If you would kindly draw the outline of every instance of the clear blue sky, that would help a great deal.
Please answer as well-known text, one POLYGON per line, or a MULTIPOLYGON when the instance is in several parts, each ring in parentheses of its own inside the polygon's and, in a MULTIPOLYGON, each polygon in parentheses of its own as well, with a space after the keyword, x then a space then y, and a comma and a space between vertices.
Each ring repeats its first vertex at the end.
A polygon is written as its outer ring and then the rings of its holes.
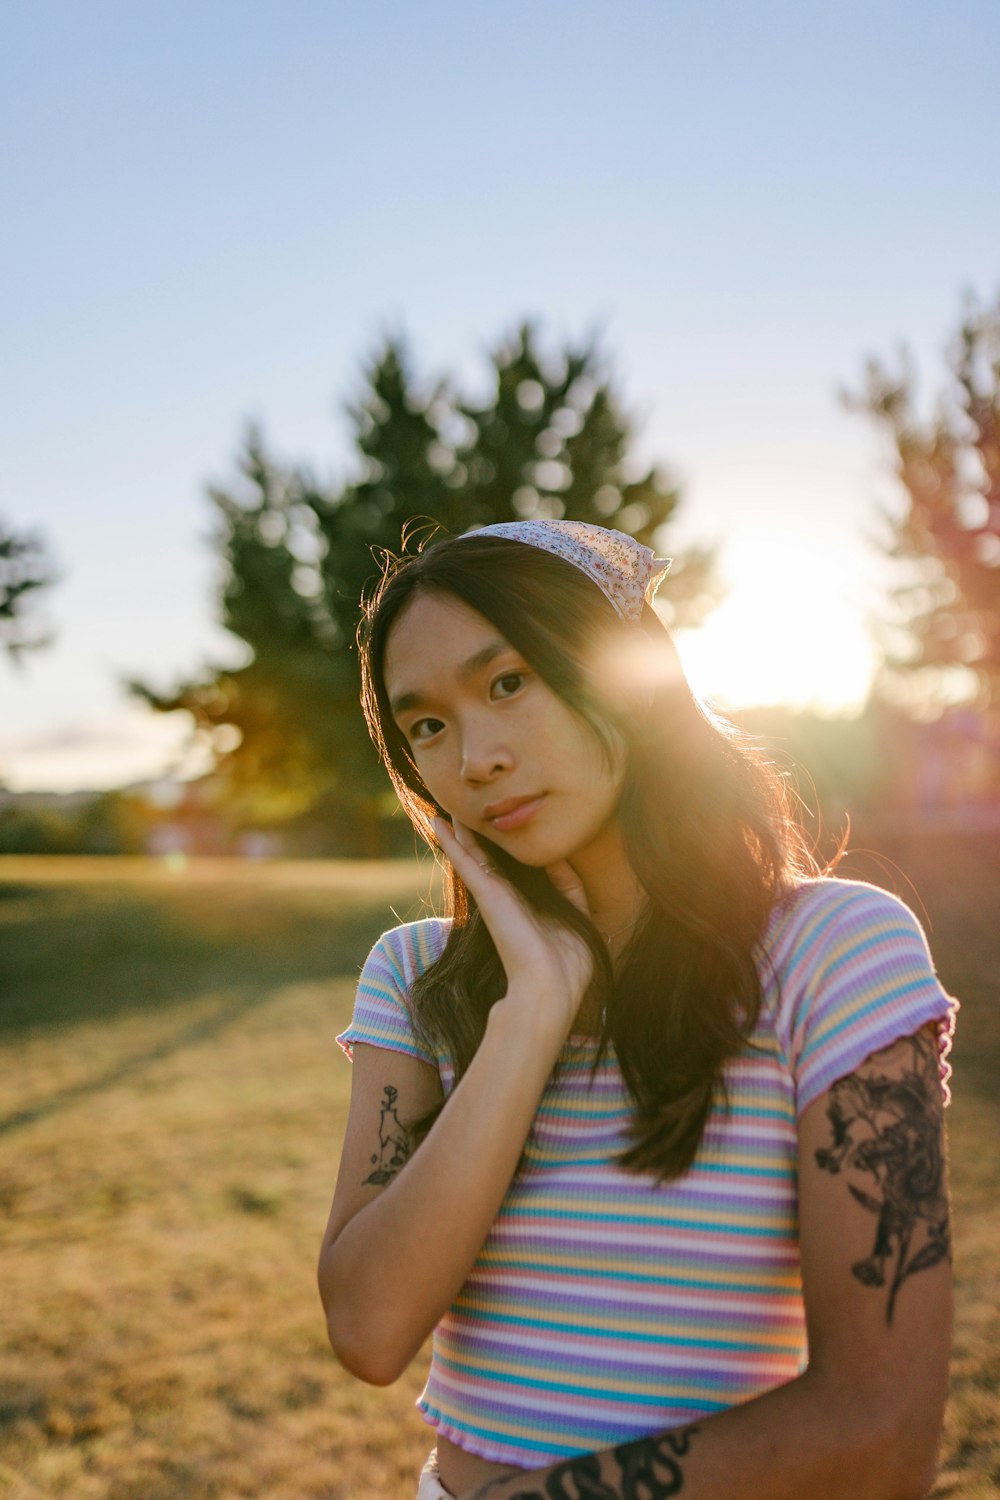
POLYGON ((59 641, 16 672, 0 661, 0 771, 12 786, 111 782, 158 768, 161 742, 134 709, 123 715, 119 676, 139 673, 162 684, 233 648, 215 623, 206 482, 227 482, 246 417, 258 418, 274 451, 335 477, 351 464, 342 404, 383 329, 406 329, 421 368, 483 379, 482 351, 529 313, 540 317, 554 342, 598 326, 640 430, 639 451, 672 467, 686 484, 681 538, 720 539, 738 561, 740 540, 784 530, 869 577, 864 535, 881 485, 874 435, 836 405, 837 385, 857 381, 865 356, 909 341, 933 385, 966 286, 992 301, 1000 287, 1000 7, 992 0, 853 0, 834 6, 716 0, 605 5, 584 0, 408 5, 255 0, 80 3, 8 0, 0 12, 0 423, 0 515, 44 529, 64 575, 47 608, 59 641))

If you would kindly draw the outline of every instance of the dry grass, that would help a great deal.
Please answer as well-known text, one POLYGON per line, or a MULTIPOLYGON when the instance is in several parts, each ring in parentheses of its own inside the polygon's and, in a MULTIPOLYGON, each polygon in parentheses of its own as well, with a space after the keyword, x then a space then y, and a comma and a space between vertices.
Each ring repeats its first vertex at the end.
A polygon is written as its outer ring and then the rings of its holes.
MULTIPOLYGON (((401 918, 415 915, 426 877, 403 865, 194 866, 173 875, 151 862, 0 861, 0 948, 4 964, 0 1152, 5 1347, 0 1377, 0 1494, 18 1500, 238 1500, 408 1500, 430 1439, 412 1408, 422 1377, 418 1368, 391 1391, 370 1391, 340 1371, 327 1347, 314 1279, 315 1256, 333 1185, 350 1077, 333 1039, 349 1015, 358 965, 394 905, 401 918)), ((1000 1228, 997 1105, 992 1095, 1000 1034, 991 988, 1000 950, 995 921, 997 874, 970 910, 942 875, 920 884, 938 932, 944 979, 967 999, 957 1067, 969 1056, 968 1085, 957 1088, 952 1130, 957 1235, 958 1323, 944 1462, 935 1495, 972 1499, 997 1494, 1000 1481, 1000 1228)))
POLYGON ((418 1370, 391 1393, 370 1392, 339 1370, 328 1348, 314 1278, 315 1257, 332 1190, 349 1086, 349 1068, 333 1039, 349 1017, 358 963, 395 908, 412 915, 420 879, 408 867, 193 867, 177 878, 154 866, 8 862, 3 865, 6 1021, 0 1131, 5 1351, 0 1381, 0 1493, 17 1499, 162 1500, 263 1496, 291 1500, 408 1496, 430 1442, 411 1406, 421 1384, 418 1370), (25 1023, 40 994, 50 999, 49 1012, 25 1023), (172 960, 172 976, 154 975, 155 966, 172 960))

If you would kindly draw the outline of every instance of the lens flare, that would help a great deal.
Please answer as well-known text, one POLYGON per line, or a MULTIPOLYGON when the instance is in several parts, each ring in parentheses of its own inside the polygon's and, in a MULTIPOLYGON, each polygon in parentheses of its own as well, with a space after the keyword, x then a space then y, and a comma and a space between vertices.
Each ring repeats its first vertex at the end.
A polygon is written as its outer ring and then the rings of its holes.
POLYGON ((862 586, 856 574, 857 561, 818 541, 762 538, 734 541, 728 556, 727 571, 733 581, 729 596, 699 631, 677 632, 677 646, 687 676, 696 692, 735 707, 776 704, 831 713, 848 713, 860 710, 868 692, 876 665, 876 651, 866 626, 862 586))

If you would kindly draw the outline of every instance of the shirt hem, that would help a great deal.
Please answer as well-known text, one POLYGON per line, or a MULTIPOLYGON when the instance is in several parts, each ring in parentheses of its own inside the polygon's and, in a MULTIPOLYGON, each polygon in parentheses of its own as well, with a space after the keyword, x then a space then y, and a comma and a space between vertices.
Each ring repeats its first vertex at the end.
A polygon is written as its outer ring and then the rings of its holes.
POLYGON ((418 1399, 416 1405, 424 1421, 438 1436, 447 1440, 463 1451, 487 1461, 529 1469, 545 1467, 582 1453, 597 1451, 597 1448, 565 1447, 554 1449, 530 1449, 492 1444, 434 1415, 429 1406, 423 1399, 418 1399))

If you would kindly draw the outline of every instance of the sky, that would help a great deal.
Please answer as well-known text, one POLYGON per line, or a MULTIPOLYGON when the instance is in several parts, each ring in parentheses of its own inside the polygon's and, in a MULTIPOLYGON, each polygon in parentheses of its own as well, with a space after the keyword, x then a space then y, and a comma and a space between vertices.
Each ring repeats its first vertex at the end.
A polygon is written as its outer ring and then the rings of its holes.
POLYGON ((39 613, 55 644, 0 668, 0 782, 15 790, 114 786, 169 770, 191 775, 205 765, 186 745, 186 716, 155 716, 128 698, 122 683, 136 676, 162 688, 242 651, 217 623, 218 560, 212 550, 208 485, 231 486, 246 422, 258 421, 271 452, 338 481, 354 463, 344 406, 385 335, 405 333, 418 371, 485 391, 486 354, 526 317, 538 318, 551 349, 595 331, 636 429, 635 458, 657 461, 683 485, 683 509, 665 543, 715 542, 730 596, 700 637, 681 644, 694 685, 731 703, 783 700, 849 713, 861 704, 875 660, 868 622, 879 609, 886 569, 873 544, 877 504, 899 504, 878 433, 838 401, 839 389, 859 386, 866 358, 912 349, 928 402, 944 380, 943 355, 968 291, 991 303, 1000 291, 999 9, 994 0, 846 0, 837 7, 736 0, 608 4, 571 0, 402 4, 290 0, 5 1, 0 30, 0 518, 44 535, 61 577, 39 613))

